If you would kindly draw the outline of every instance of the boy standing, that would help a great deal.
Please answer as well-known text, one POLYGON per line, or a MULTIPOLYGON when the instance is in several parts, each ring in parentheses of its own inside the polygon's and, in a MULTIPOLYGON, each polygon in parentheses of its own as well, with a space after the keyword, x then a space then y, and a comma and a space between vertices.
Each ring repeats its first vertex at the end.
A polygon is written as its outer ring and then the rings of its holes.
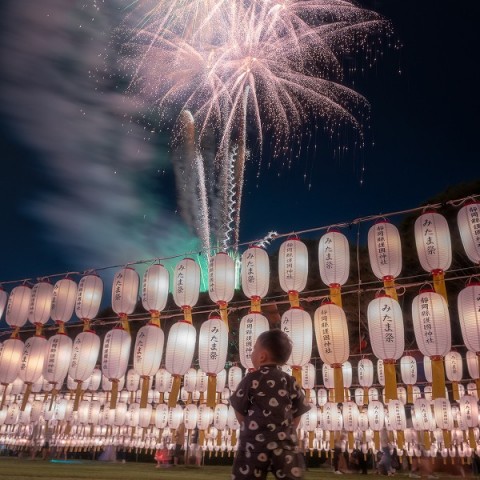
POLYGON ((279 369, 289 358, 292 348, 290 338, 280 330, 276 329, 262 333, 258 338, 253 350, 251 358, 256 370, 246 375, 230 399, 241 426, 239 444, 232 471, 232 480, 242 480, 255 478, 265 479, 269 470, 278 478, 297 480, 303 477, 304 469, 304 459, 298 449, 296 431, 301 415, 310 409, 302 391, 293 377, 279 369))

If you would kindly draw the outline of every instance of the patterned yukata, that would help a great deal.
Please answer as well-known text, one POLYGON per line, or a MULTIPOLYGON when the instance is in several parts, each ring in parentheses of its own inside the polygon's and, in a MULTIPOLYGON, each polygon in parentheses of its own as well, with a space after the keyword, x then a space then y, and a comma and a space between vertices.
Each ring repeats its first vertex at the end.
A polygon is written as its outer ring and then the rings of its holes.
POLYGON ((272 471, 276 478, 297 480, 303 477, 304 467, 303 455, 298 451, 296 432, 293 426, 293 419, 301 415, 310 409, 303 393, 293 377, 284 372, 276 365, 264 365, 258 370, 246 375, 230 399, 232 407, 246 418, 241 426, 238 450, 233 464, 232 475, 232 480, 259 479, 265 479, 268 471, 272 471))

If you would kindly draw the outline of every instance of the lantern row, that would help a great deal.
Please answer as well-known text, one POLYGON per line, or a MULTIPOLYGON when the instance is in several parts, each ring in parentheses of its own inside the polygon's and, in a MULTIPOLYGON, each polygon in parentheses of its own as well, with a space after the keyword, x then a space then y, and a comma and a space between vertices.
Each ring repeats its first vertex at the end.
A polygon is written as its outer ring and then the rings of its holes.
MULTIPOLYGON (((48 281, 40 281, 31 288, 27 285, 21 285, 14 288, 9 295, 0 289, 0 317, 6 309, 6 322, 17 331, 28 321, 35 325, 39 331, 51 319, 61 327, 72 318, 73 313, 87 324, 98 314, 103 292, 103 281, 96 275, 83 276, 78 285, 68 277, 60 280, 52 286, 48 281)), ((434 211, 426 211, 415 221, 415 240, 420 263, 424 269, 432 274, 435 291, 447 299, 443 273, 450 267, 452 258, 450 233, 447 221, 442 215, 434 211)), ((400 235, 397 228, 384 219, 371 227, 368 233, 368 248, 371 267, 376 277, 383 281, 386 293, 397 300, 395 281, 402 269, 402 252, 400 235)), ((320 274, 323 283, 329 287, 331 300, 341 307, 340 290, 349 277, 350 257, 348 239, 340 231, 330 230, 320 239, 318 251, 320 274)), ((281 288, 288 294, 292 306, 298 306, 298 294, 305 288, 308 275, 308 254, 306 246, 297 238, 291 238, 281 244, 279 255, 279 279, 281 288)), ((241 266, 242 288, 244 293, 251 301, 251 311, 260 312, 260 300, 266 296, 269 286, 269 261, 267 253, 261 247, 252 247, 243 252, 241 266)), ((218 306, 222 319, 227 322, 227 307, 233 296, 235 285, 235 262, 228 254, 221 252, 209 258, 209 297, 218 306)), ((191 322, 191 309, 198 301, 200 281, 200 267, 193 259, 185 258, 175 268, 173 278, 173 297, 176 305, 183 310, 185 320, 191 322)), ((156 319, 165 307, 169 291, 169 272, 162 264, 150 265, 143 278, 141 292, 142 306, 156 319)), ((136 307, 140 282, 137 271, 128 267, 116 272, 112 288, 112 308, 125 322, 136 307)), ((457 221, 463 245, 469 259, 476 265, 480 264, 480 203, 472 201, 463 206, 458 212, 457 221)))

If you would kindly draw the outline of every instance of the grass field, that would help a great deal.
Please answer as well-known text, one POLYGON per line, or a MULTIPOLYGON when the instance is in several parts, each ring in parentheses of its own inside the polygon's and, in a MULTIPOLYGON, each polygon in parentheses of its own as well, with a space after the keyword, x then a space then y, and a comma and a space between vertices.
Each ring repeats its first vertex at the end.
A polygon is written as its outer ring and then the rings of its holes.
MULTIPOLYGON (((144 463, 128 462, 124 464, 120 463, 106 463, 95 461, 72 461, 68 463, 60 462, 56 463, 39 460, 32 460, 4 457, 0 459, 0 480, 54 479, 70 480, 79 479, 104 480, 121 480, 125 479, 134 480, 196 480, 229 479, 231 466, 207 466, 200 468, 186 467, 182 466, 156 469, 154 463, 144 463)), ((336 476, 327 465, 323 467, 311 469, 306 473, 305 480, 326 480, 336 476)), ((339 478, 343 480, 359 480, 364 477, 357 474, 345 474, 339 478)), ((395 476, 400 479, 408 479, 407 473, 400 473, 395 476)), ((445 474, 440 474, 440 479, 460 478, 445 474)), ((384 477, 376 476, 379 480, 384 477)), ((273 479, 273 475, 268 478, 273 479)))

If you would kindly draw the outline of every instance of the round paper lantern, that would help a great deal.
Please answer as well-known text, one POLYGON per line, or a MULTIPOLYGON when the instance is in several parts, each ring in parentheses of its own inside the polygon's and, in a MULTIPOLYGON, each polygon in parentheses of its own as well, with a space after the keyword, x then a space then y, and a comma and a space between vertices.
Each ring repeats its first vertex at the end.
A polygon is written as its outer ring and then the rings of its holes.
POLYGON ((405 442, 405 437, 404 432, 407 427, 405 408, 403 404, 400 400, 390 400, 388 403, 388 418, 390 425, 391 429, 397 431, 397 446, 399 450, 403 450, 405 442))
POLYGON ((446 301, 442 296, 430 290, 423 290, 414 298, 412 306, 412 316, 415 336, 419 349, 423 355, 429 356, 432 361, 433 381, 433 398, 441 398, 445 396, 445 378, 444 373, 443 358, 451 349, 451 335, 450 318, 446 301))
POLYGON ((31 297, 31 288, 25 285, 21 285, 13 288, 8 299, 6 315, 6 320, 7 324, 18 332, 19 329, 24 326, 28 318, 29 309, 31 297))
POLYGON ((251 357, 252 352, 258 337, 262 333, 269 330, 269 323, 266 317, 259 313, 252 312, 241 318, 239 329, 239 346, 240 362, 245 369, 254 369, 251 357))
POLYGON ((352 383, 353 375, 351 362, 347 361, 343 363, 342 368, 344 387, 346 390, 347 393, 349 391, 347 390, 351 387, 352 383))
POLYGON ((0 344, 0 384, 4 386, 2 401, 0 407, 2 410, 6 399, 7 391, 6 387, 14 381, 18 374, 21 362, 24 347, 24 343, 17 338, 9 338, 0 344))
POLYGON ((320 306, 315 312, 314 319, 316 340, 321 360, 334 368, 335 398, 336 402, 343 402, 344 398, 342 371, 342 364, 349 359, 349 340, 347 323, 345 314, 342 308, 331 302, 327 302, 320 306))
POLYGON ((55 395, 57 388, 60 389, 67 375, 71 358, 73 346, 72 340, 65 334, 59 333, 49 338, 47 346, 43 371, 44 380, 54 386, 53 394, 55 395))
POLYGON ((306 245, 297 238, 291 238, 280 245, 279 256, 279 279, 282 290, 288 293, 291 307, 299 307, 299 292, 303 291, 306 285, 308 274, 308 251, 306 245))
POLYGON ((161 264, 154 264, 147 269, 143 277, 142 290, 142 305, 151 315, 151 321, 156 324, 159 322, 160 312, 165 308, 168 297, 169 289, 169 274, 167 269, 161 264))
POLYGON ((467 349, 476 352, 480 352, 480 282, 470 282, 467 287, 460 291, 458 298, 458 312, 463 340, 467 349))
POLYGON ((453 399, 458 402, 459 398, 458 382, 462 381, 463 372, 463 368, 462 357, 459 352, 451 351, 445 356, 445 369, 446 375, 449 381, 452 382, 452 387, 453 399))
POLYGON ((383 403, 377 400, 371 400, 368 405, 367 414, 370 428, 374 431, 374 437, 375 447, 378 451, 380 448, 380 439, 379 432, 384 428, 385 422, 385 411, 383 403))
POLYGON ((32 384, 36 382, 42 375, 46 351, 47 345, 47 341, 44 337, 38 336, 32 336, 25 343, 22 355, 20 367, 18 374, 20 378, 26 385, 26 390, 24 394, 21 407, 21 411, 25 410, 31 390, 32 384))
POLYGON ((370 341, 374 355, 383 360, 385 375, 385 394, 386 402, 393 399, 397 399, 397 388, 395 364, 404 351, 405 344, 404 339, 404 328, 402 311, 400 306, 396 300, 388 296, 384 295, 374 299, 369 303, 367 312, 370 341))
POLYGON ((302 382, 301 386, 306 392, 306 397, 309 401, 311 393, 315 386, 316 377, 316 373, 315 366, 311 363, 306 363, 302 369, 302 382))
POLYGON ((209 267, 209 298, 219 306, 221 317, 228 327, 228 322, 227 311, 228 303, 233 297, 235 285, 235 266, 234 261, 226 252, 220 252, 210 258, 209 267))
POLYGON ((322 367, 322 373, 323 383, 325 387, 329 390, 331 390, 335 388, 334 377, 334 372, 332 367, 326 363, 324 363, 322 367))
POLYGON ((36 326, 37 330, 36 334, 41 335, 43 325, 48 322, 50 317, 52 300, 53 286, 46 281, 41 281, 33 286, 31 293, 28 318, 30 322, 36 326))
POLYGON ((260 312, 260 303, 262 298, 267 294, 269 286, 270 269, 269 258, 265 250, 261 247, 253 246, 245 251, 242 255, 241 260, 241 270, 242 288, 244 295, 251 299, 251 312, 260 312))
POLYGON ((115 328, 106 333, 104 340, 102 354, 102 373, 112 383, 112 387, 110 403, 110 408, 115 408, 119 389, 119 381, 125 374, 127 370, 131 346, 131 338, 129 333, 122 328, 115 328))
MULTIPOLYGON (((99 388, 102 381, 102 373, 100 369, 98 368, 94 368, 91 375, 85 380, 85 384, 88 385, 87 391, 88 390, 94 392, 96 392, 99 388)), ((90 356, 90 360, 92 359, 90 356)), ((120 382, 119 387, 121 383, 122 382, 120 382)), ((122 387, 123 389, 123 385, 122 383, 122 387)))
POLYGON ((386 220, 381 220, 370 228, 368 234, 368 247, 370 262, 374 274, 378 279, 383 280, 386 294, 398 301, 394 280, 400 273, 402 269, 402 254, 400 234, 397 228, 386 220))
POLYGON ((353 401, 349 401, 344 403, 342 409, 343 423, 344 429, 347 433, 348 437, 348 448, 353 450, 354 446, 354 434, 358 429, 358 424, 359 410, 357 405, 353 401))
POLYGON ((243 377, 243 372, 241 368, 237 366, 233 366, 229 369, 228 374, 228 388, 233 392, 237 389, 238 385, 242 379, 243 377))
POLYGON ((431 402, 426 399, 421 398, 416 400, 415 399, 412 417, 412 422, 414 422, 414 427, 416 430, 420 430, 424 432, 424 437, 423 437, 425 449, 429 449, 431 445, 430 435, 430 431, 433 431, 435 427, 435 423, 432 412, 431 407, 431 402))
POLYGON ((342 306, 341 295, 341 287, 348 280, 350 263, 350 255, 348 241, 344 234, 334 230, 331 230, 321 237, 318 250, 320 275, 322 280, 330 289, 330 295, 331 301, 340 307, 342 306))
POLYGON ((137 334, 136 339, 134 353, 134 369, 138 375, 142 378, 142 394, 140 404, 140 408, 144 409, 147 403, 147 399, 149 388, 150 377, 156 374, 159 369, 163 353, 164 343, 164 334, 160 327, 153 322, 140 328, 137 334))
POLYGON ((132 267, 125 267, 116 273, 113 280, 112 291, 112 310, 122 319, 123 328, 129 332, 128 319, 128 315, 134 312, 137 301, 139 285, 139 275, 132 267))
POLYGON ((286 364, 292 366, 293 375, 296 379, 298 384, 301 385, 302 381, 301 377, 302 367, 310 361, 312 348, 313 334, 313 329, 311 317, 307 312, 300 307, 292 307, 283 314, 281 318, 281 330, 292 340, 292 352, 286 364))
POLYGON ((469 374, 470 378, 474 380, 476 385, 476 389, 475 394, 479 397, 480 389, 480 381, 479 362, 480 358, 479 354, 468 350, 466 353, 466 357, 467 367, 469 374))
POLYGON ((85 330, 89 330, 89 323, 98 313, 100 306, 103 293, 103 280, 97 275, 91 274, 82 277, 78 285, 75 309, 76 316, 84 322, 85 326, 85 330))
POLYGON ((78 410, 78 404, 80 397, 82 384, 87 381, 94 371, 98 358, 100 350, 100 338, 92 331, 85 331, 78 334, 74 339, 71 358, 68 373, 71 378, 76 382, 76 394, 74 406, 74 411, 78 410))
POLYGON ((463 246, 468 257, 472 262, 478 265, 480 262, 480 203, 478 202, 472 201, 465 204, 458 212, 457 217, 457 221, 463 246))
POLYGON ((175 303, 184 311, 184 320, 192 324, 191 309, 197 303, 199 295, 200 279, 200 267, 192 258, 186 258, 177 264, 175 269, 173 283, 173 296, 175 303))
POLYGON ((473 429, 478 427, 479 423, 479 409, 478 405, 477 398, 473 396, 466 395, 459 399, 459 414, 460 418, 459 425, 460 427, 460 421, 464 430, 468 429, 469 443, 471 448, 476 448, 477 444, 475 436, 475 433, 473 429))
POLYGON ((444 279, 444 271, 450 267, 452 258, 450 233, 447 221, 443 216, 433 211, 429 211, 421 215, 415 222, 415 239, 417 251, 422 268, 426 271, 432 273, 434 282, 435 291, 443 296, 447 302, 447 297, 444 279))
POLYGON ((51 317, 55 323, 59 326, 59 332, 63 332, 63 325, 71 319, 76 302, 77 292, 77 284, 72 280, 67 277, 56 282, 53 288, 51 303, 51 317))
POLYGON ((184 419, 185 429, 190 431, 195 429, 197 426, 198 413, 198 409, 196 405, 190 404, 185 406, 184 413, 184 419))
POLYGON ((363 388, 363 396, 362 405, 368 405, 368 389, 372 386, 374 377, 374 367, 373 363, 370 359, 364 358, 358 361, 357 372, 359 385, 363 388))
POLYGON ((437 427, 443 431, 444 435, 444 442, 446 447, 449 448, 451 447, 451 431, 454 427, 453 423, 453 419, 450 402, 445 398, 437 398, 433 400, 434 414, 435 422, 437 427))
POLYGON ((409 355, 406 355, 401 358, 400 363, 400 370, 403 383, 407 385, 407 403, 412 404, 413 402, 413 391, 412 387, 417 383, 417 363, 415 358, 409 355))
POLYGON ((213 317, 203 323, 200 329, 199 340, 199 365, 201 369, 207 373, 208 378, 207 401, 207 405, 213 408, 215 405, 216 379, 216 375, 222 371, 225 365, 228 348, 228 328, 222 319, 213 317))
POLYGON ((381 384, 379 385, 385 386, 385 377, 384 364, 382 359, 378 359, 377 362, 377 374, 378 382, 381 384))
POLYGON ((170 329, 167 341, 165 360, 165 368, 173 375, 174 379, 169 398, 169 406, 172 407, 176 406, 181 383, 181 378, 191 366, 195 349, 196 337, 196 331, 191 323, 185 321, 181 321, 174 324, 170 329))

